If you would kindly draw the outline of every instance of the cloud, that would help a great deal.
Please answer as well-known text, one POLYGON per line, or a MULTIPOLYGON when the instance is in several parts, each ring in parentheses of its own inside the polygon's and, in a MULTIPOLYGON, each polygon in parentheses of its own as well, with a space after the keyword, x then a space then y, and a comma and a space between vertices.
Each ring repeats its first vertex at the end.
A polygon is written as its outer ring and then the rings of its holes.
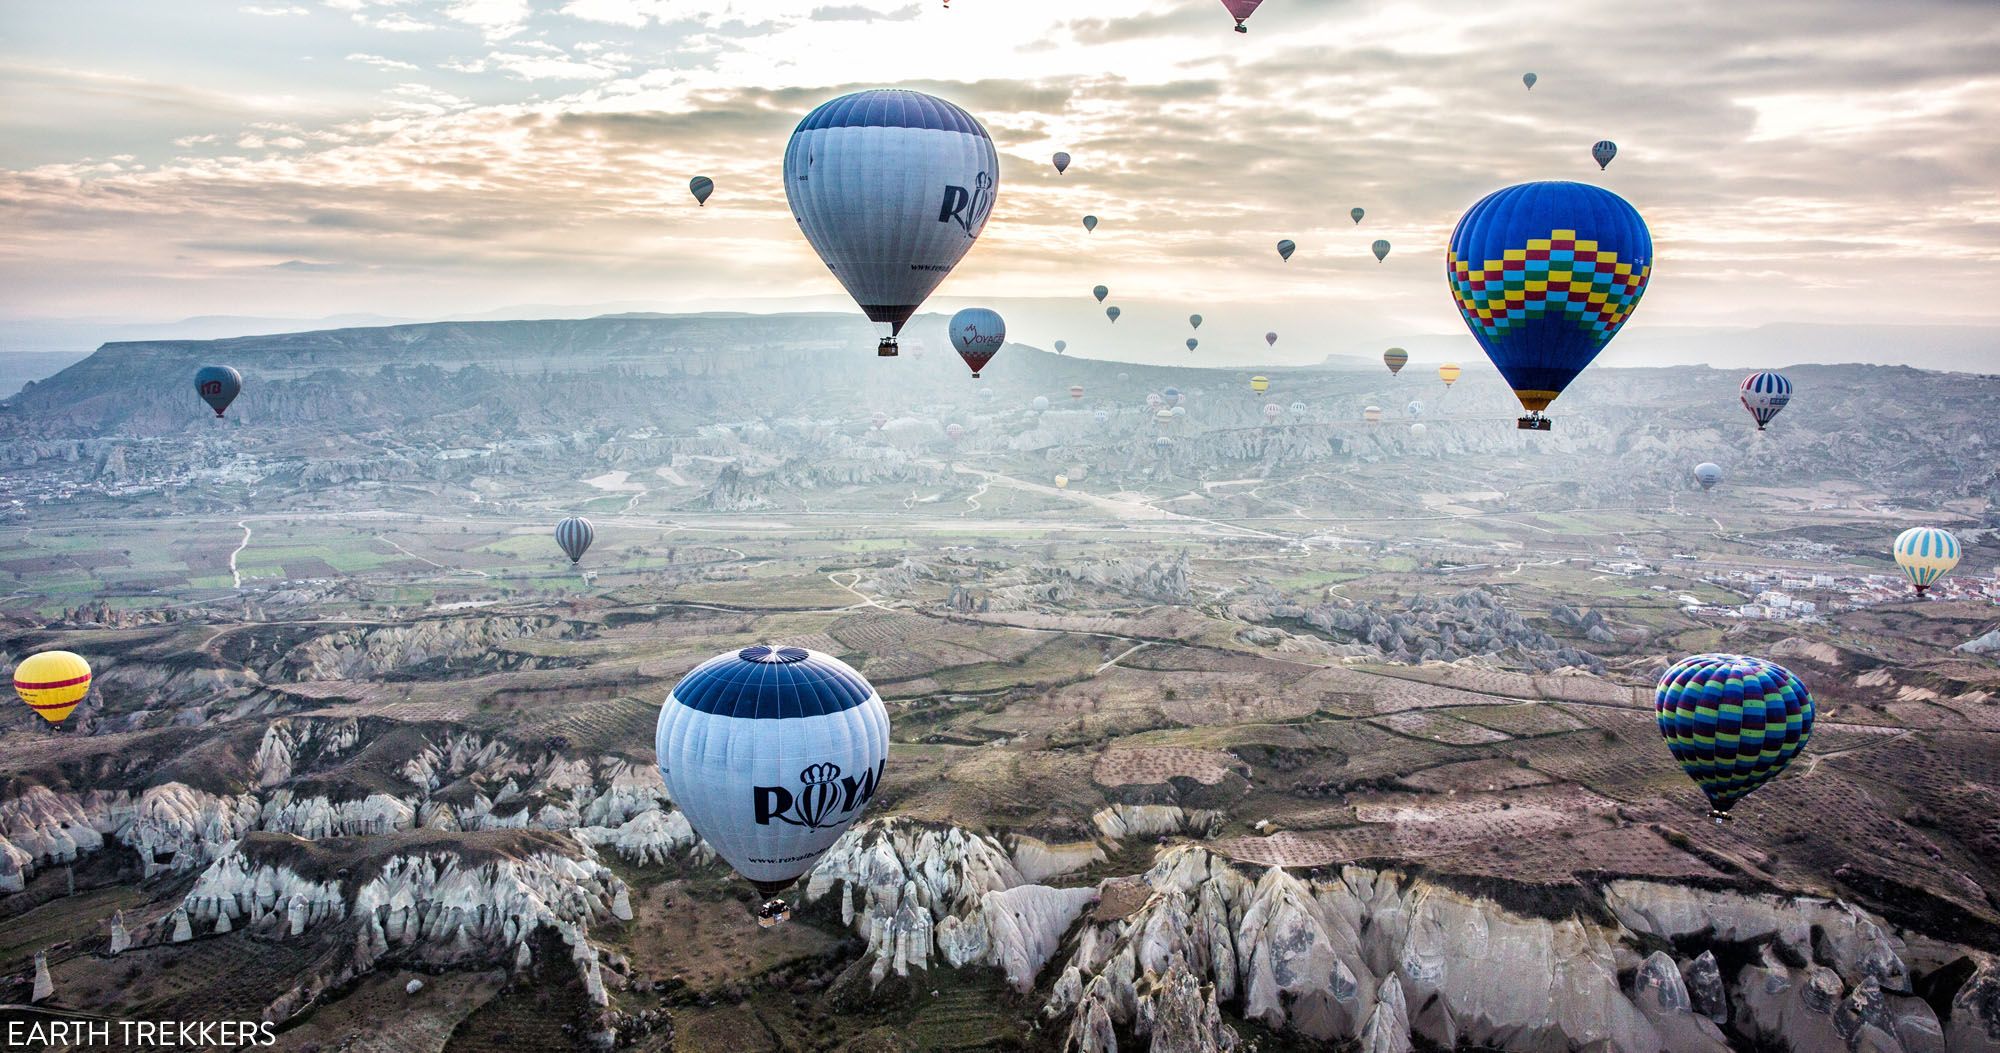
POLYGON ((528 0, 457 0, 442 10, 443 16, 454 21, 477 28, 490 40, 504 40, 521 32, 532 13, 528 0))
POLYGON ((823 22, 852 21, 872 22, 879 21, 908 21, 919 16, 923 9, 917 4, 911 4, 886 13, 857 4, 832 5, 815 8, 807 17, 811 21, 823 22))
POLYGON ((347 61, 360 63, 387 70, 415 71, 420 68, 414 64, 377 55, 360 53, 346 55, 347 61))
POLYGON ((239 12, 256 16, 269 17, 303 16, 310 13, 308 9, 302 6, 294 5, 245 5, 238 8, 239 12))
POLYGON ((557 55, 538 54, 496 53, 488 57, 487 63, 493 68, 505 71, 517 79, 528 81, 554 80, 559 81, 602 81, 616 76, 618 71, 610 67, 589 62, 581 62, 557 55))

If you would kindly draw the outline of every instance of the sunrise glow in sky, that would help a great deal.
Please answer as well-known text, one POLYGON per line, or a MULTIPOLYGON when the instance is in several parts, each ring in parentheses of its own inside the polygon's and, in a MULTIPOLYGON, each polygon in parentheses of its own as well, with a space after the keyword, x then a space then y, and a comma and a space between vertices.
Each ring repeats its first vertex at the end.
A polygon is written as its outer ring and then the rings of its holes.
POLYGON ((71 0, 6 5, 0 34, 0 315, 163 319, 202 314, 439 316, 523 304, 645 304, 661 310, 782 306, 795 297, 842 298, 787 212, 778 166, 790 130, 817 102, 860 87, 910 86, 955 100, 987 124, 1003 156, 999 204, 981 242, 937 295, 941 305, 1014 297, 1082 297, 1099 281, 1154 302, 1279 305, 1365 326, 1442 333, 1458 326, 1440 274, 1444 242, 1459 213, 1490 189, 1537 177, 1595 181, 1628 198, 1652 224, 1659 262, 1640 320, 1650 325, 2000 321, 2000 23, 1991 0, 1886 4, 1861 0, 1693 0, 1681 3, 1268 0, 1242 36, 1210 0, 778 0, 71 0), (1622 152, 1602 174, 1587 154, 1604 137, 1622 152), (686 190, 698 173, 718 183, 705 209, 686 190), (1288 265, 1271 248, 1282 236, 1301 246, 1288 265), (1059 148, 1076 158, 1062 177, 1047 162, 1059 148), (1378 236, 1395 247, 1380 265, 1367 250, 1378 236))

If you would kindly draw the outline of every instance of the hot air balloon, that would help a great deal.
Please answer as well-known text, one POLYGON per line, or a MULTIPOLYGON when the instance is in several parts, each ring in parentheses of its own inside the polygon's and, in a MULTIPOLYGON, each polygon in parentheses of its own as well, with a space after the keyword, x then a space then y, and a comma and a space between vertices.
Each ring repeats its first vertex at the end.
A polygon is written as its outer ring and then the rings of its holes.
POLYGON ((1694 467, 1693 476, 1703 491, 1709 490, 1720 483, 1723 478, 1723 471, 1719 466, 1711 462, 1704 462, 1694 467))
POLYGON ((46 721, 52 724, 65 720, 84 699, 91 687, 92 675, 88 662, 76 653, 58 650, 40 652, 26 657, 14 669, 14 686, 20 699, 46 721))
POLYGON ((1596 356, 1629 319, 1646 289, 1652 262, 1652 243, 1644 220, 1624 199, 1598 187, 1570 182, 1535 182, 1502 189, 1481 200, 1460 219, 1448 246, 1447 277, 1462 315, 1474 335, 1530 414, 1518 423, 1523 430, 1548 430, 1549 422, 1541 413, 1596 356))
POLYGON ((1191 337, 1185 341, 1187 349, 1191 352, 1195 350, 1198 346, 1198 339, 1191 337))
POLYGON ((1250 381, 1251 390, 1256 393, 1262 393, 1268 390, 1270 383, 1267 377, 1260 375, 1252 377, 1250 381))
POLYGON ((1164 397, 1157 393, 1149 393, 1146 398, 1146 403, 1149 409, 1158 409, 1164 404, 1164 397))
POLYGON ((1047 397, 1038 395, 1034 397, 1030 404, 1033 412, 1038 414, 1046 412, 1050 406, 1050 402, 1047 397))
POLYGON ((1382 420, 1383 412, 1379 406, 1370 405, 1365 407, 1363 413, 1364 421, 1371 423, 1378 423, 1382 420))
POLYGON ((576 565, 594 541, 594 528, 588 520, 581 517, 572 516, 561 520, 555 528, 555 537, 561 550, 571 559, 572 565, 576 565))
POLYGON ((889 419, 885 414, 879 412, 872 415, 870 422, 872 430, 880 430, 887 424, 889 419))
POLYGON ((1438 368, 1438 376, 1448 389, 1460 376, 1463 370, 1457 363, 1445 363, 1438 368))
POLYGON ((1594 144, 1591 150, 1591 157, 1600 164, 1600 170, 1604 170, 1615 157, 1618 151, 1617 145, 1609 140, 1601 140, 1594 144))
POLYGON ((1783 374, 1767 371, 1751 373, 1741 384, 1741 402, 1756 420, 1758 431, 1764 431, 1765 427, 1789 402, 1793 392, 1792 382, 1783 374))
POLYGON ((978 397, 981 401, 990 402, 996 397, 992 389, 983 387, 978 390, 978 397))
POLYGON ((1167 386, 1162 392, 1167 402, 1173 405, 1178 405, 1182 400, 1183 396, 1181 391, 1177 387, 1167 386))
POLYGON ((1416 418, 1421 416, 1424 411, 1424 404, 1419 400, 1412 400, 1406 406, 1406 415, 1411 418, 1416 418))
POLYGON ((1528 90, 1532 90, 1538 80, 1537 75, 1531 71, 1523 74, 1522 80, 1525 86, 1528 90))
POLYGON ((1711 805, 1710 817, 1721 823, 1734 804, 1779 774, 1805 746, 1814 724, 1815 706, 1808 689, 1796 676, 1777 664, 1753 657, 1728 654, 1699 654, 1677 662, 1659 679, 1655 699, 1657 724, 1675 760, 1706 795, 1711 805))
POLYGON ((1385 260, 1391 249, 1390 241, 1378 239, 1372 243, 1371 250, 1378 262, 1385 260))
POLYGON ((198 394, 214 411, 217 418, 223 418, 225 409, 230 405, 240 392, 242 384, 241 374, 233 368, 224 366, 204 366, 197 370, 195 381, 198 394))
POLYGON ((1187 407, 1177 403, 1168 410, 1171 417, 1177 420, 1184 417, 1187 413, 1187 407))
POLYGON ((1301 416, 1305 414, 1307 410, 1306 405, 1302 402, 1294 401, 1289 408, 1292 414, 1301 416))
POLYGON ((691 193, 697 201, 698 206, 705 206, 705 202, 712 194, 715 185, 711 177, 701 176, 690 179, 689 188, 691 193))
POLYGON ((1267 403, 1263 409, 1263 413, 1267 421, 1274 422, 1278 420, 1282 415, 1283 411, 1281 407, 1275 403, 1267 403))
POLYGON ((1405 350, 1399 347, 1393 347, 1383 352, 1383 361, 1393 375, 1399 374, 1409 360, 1409 355, 1405 350))
POLYGON ((868 317, 884 330, 877 354, 896 355, 896 334, 975 243, 997 200, 999 167, 995 148, 985 129, 963 109, 941 99, 907 90, 870 90, 835 98, 812 111, 795 130, 785 151, 784 178, 788 201, 805 236, 868 317))
POLYGON ((1094 296, 1097 301, 1101 303, 1105 300, 1108 295, 1108 288, 1103 285, 1096 285, 1092 291, 1094 296))
POLYGON ((1425 436, 1427 429, 1423 423, 1419 422, 1411 424, 1410 431, 1412 439, 1421 439, 1425 436))
POLYGON ((1069 477, 1065 474, 1059 474, 1054 477, 1055 486, 1059 489, 1067 489, 1069 482, 1069 477))
POLYGON ((1172 446, 1172 439, 1164 434, 1155 438, 1154 444, 1157 451, 1163 453, 1172 446))
POLYGON ((1054 348, 1058 354, 1065 354, 1068 345, 1065 340, 1058 339, 1054 343, 1054 348))
POLYGON ((1154 413, 1154 418, 1158 423, 1167 424, 1173 422, 1174 416, 1170 409, 1165 408, 1161 408, 1154 413))
POLYGON ((1106 308, 1106 316, 1114 325, 1122 312, 1118 306, 1113 305, 1106 308))
POLYGON ((1189 319, 1192 328, 1198 330, 1201 324, 1203 319, 1200 314, 1190 314, 1189 319))
POLYGON ((1893 548, 1894 558, 1921 597, 1929 587, 1953 569, 1960 560, 1960 545, 1953 535, 1942 529, 1930 527, 1913 527, 1903 532, 1896 538, 1893 548))
POLYGON ((1116 374, 1116 380, 1121 384, 1129 381, 1129 373, 1122 371, 1116 374))
POLYGON ((1084 397, 1085 389, 1080 385, 1072 385, 1069 389, 1069 394, 1072 400, 1080 400, 1084 397))
POLYGON ((1360 207, 1355 207, 1350 209, 1350 215, 1353 222, 1357 225, 1361 222, 1365 215, 1365 210, 1360 207))
MULTIPOLYGON (((881 698, 864 677, 835 657, 795 646, 758 645, 712 657, 682 678, 664 702, 656 728, 656 759, 672 801, 711 849, 768 898, 776 896, 812 866, 852 825, 879 788, 888 755, 889 719, 881 698)), ((760 913, 760 920, 782 920, 785 905, 773 898, 760 913)))
POLYGON ((946 426, 945 433, 948 439, 955 441, 961 439, 964 433, 964 427, 957 423, 952 423, 946 426))
POLYGON ((994 311, 984 308, 965 308, 956 313, 949 323, 950 338, 955 348, 970 369, 973 378, 979 378, 982 370, 1004 344, 1006 333, 1005 321, 994 311))
POLYGON ((1268 346, 1274 346, 1276 341, 1278 338, 1278 334, 1273 331, 1265 333, 1265 338, 1268 346))
POLYGON ((1099 410, 1093 413, 1093 422, 1100 425, 1107 423, 1110 419, 1110 415, 1107 411, 1099 410))
POLYGON ((1282 260, 1289 260, 1295 251, 1296 247, 1295 242, 1289 239, 1284 239, 1277 242, 1277 250, 1282 260))
POLYGON ((1053 165, 1060 175, 1065 172, 1071 161, 1071 156, 1068 152, 1057 151, 1053 157, 1053 165))
POLYGON ((1257 8, 1263 0, 1222 0, 1223 5, 1235 20, 1235 31, 1239 33, 1248 33, 1244 23, 1257 8))
POLYGON ((1098 220, 1096 216, 1092 215, 1085 215, 1082 220, 1082 224, 1088 233, 1093 231, 1098 224, 1098 220))

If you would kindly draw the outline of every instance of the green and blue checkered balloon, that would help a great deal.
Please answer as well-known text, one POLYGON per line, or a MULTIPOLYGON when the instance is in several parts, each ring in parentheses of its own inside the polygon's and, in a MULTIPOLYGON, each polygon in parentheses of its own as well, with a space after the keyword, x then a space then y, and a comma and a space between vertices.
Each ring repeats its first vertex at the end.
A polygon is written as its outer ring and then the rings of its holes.
POLYGON ((1811 732, 1816 710, 1808 688, 1785 668, 1759 658, 1727 654, 1699 654, 1676 662, 1659 680, 1656 692, 1656 715, 1660 731, 1675 759, 1710 799, 1712 817, 1721 821, 1733 805, 1780 773, 1803 748, 1811 732))

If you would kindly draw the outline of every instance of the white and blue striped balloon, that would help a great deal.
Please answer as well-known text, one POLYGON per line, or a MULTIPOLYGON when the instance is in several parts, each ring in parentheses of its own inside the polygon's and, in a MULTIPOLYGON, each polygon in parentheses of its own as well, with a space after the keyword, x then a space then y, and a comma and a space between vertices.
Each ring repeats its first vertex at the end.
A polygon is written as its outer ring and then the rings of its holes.
POLYGON ((1893 548, 1894 559, 1920 595, 1957 565, 1961 554, 1960 544, 1953 535, 1942 529, 1931 527, 1913 527, 1903 532, 1896 538, 1893 548))
POLYGON ((1781 373, 1769 371, 1761 371, 1748 375, 1741 384, 1741 401, 1754 418, 1760 432, 1789 403, 1793 392, 1793 383, 1781 373))
POLYGON ((788 201, 806 239, 871 320, 893 337, 963 257, 980 234, 997 200, 999 165, 994 144, 981 124, 958 106, 925 94, 903 90, 870 90, 839 97, 816 108, 796 127, 785 153, 783 172, 788 201))
POLYGON ((888 753, 890 720, 879 694, 860 673, 833 656, 799 647, 758 645, 715 656, 688 673, 666 698, 656 728, 656 760, 673 802, 712 849, 767 896, 776 894, 808 870, 852 825, 879 788, 888 753))
POLYGON ((562 520, 556 525, 555 538, 562 550, 574 564, 580 560, 594 540, 594 528, 587 519, 572 516, 562 520))

